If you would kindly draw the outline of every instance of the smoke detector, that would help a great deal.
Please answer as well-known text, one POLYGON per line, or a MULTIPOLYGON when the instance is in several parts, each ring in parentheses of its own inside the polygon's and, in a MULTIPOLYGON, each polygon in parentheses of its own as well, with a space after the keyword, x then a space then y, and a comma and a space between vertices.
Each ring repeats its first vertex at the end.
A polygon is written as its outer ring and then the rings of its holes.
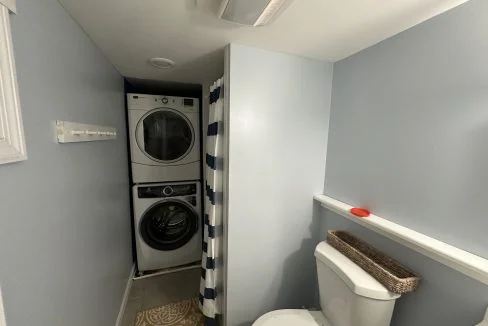
POLYGON ((220 9, 219 18, 243 25, 256 26, 261 26, 269 23, 284 9, 284 5, 291 2, 291 0, 223 0, 220 9))

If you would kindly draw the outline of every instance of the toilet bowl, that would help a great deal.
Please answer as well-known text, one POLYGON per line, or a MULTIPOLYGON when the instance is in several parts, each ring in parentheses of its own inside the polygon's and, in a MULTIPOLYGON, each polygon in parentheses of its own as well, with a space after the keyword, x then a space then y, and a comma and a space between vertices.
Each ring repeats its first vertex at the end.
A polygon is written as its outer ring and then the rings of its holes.
POLYGON ((322 312, 318 311, 310 311, 302 309, 298 310, 286 309, 288 310, 278 310, 270 312, 260 317, 257 321, 253 323, 253 326, 298 326, 296 325, 305 326, 315 326, 319 325, 324 326, 332 326, 325 317, 322 312))
POLYGON ((252 326, 378 326, 390 326, 395 301, 400 295, 390 292, 380 283, 353 262, 325 242, 321 242, 316 248, 315 253, 316 258, 321 311, 295 310, 278 310, 267 313, 254 322, 252 326))

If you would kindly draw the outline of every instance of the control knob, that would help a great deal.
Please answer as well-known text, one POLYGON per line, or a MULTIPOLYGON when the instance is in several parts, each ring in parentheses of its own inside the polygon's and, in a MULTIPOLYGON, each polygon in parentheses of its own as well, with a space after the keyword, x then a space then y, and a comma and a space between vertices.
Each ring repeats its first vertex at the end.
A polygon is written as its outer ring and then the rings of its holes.
POLYGON ((164 189, 163 187, 163 193, 165 196, 169 196, 173 194, 174 191, 172 187, 168 186, 167 185, 164 189))

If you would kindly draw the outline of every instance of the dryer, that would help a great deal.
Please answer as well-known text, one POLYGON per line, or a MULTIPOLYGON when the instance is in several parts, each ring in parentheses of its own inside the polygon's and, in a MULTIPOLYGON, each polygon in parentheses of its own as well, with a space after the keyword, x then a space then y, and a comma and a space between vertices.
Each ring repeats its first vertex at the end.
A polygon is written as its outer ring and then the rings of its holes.
POLYGON ((188 98, 157 95, 136 94, 128 93, 127 99, 132 175, 132 182, 136 184, 141 183, 194 180, 200 180, 200 123, 199 100, 195 98, 188 98))
POLYGON ((168 183, 137 185, 133 187, 134 228, 138 268, 140 272, 178 266, 202 260, 202 211, 200 192, 200 182, 180 182, 178 183, 168 183))

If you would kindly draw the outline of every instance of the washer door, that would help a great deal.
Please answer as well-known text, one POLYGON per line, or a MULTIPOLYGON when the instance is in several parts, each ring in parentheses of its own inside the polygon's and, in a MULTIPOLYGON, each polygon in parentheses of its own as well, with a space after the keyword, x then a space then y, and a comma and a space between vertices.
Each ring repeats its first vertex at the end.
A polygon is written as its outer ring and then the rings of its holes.
POLYGON ((142 117, 138 123, 136 130, 137 145, 146 156, 152 160, 159 163, 173 163, 182 159, 188 155, 194 146, 195 139, 194 130, 189 120, 182 114, 175 110, 164 108, 159 108, 148 112, 142 117))
POLYGON ((183 201, 175 200, 165 200, 157 203, 149 208, 143 215, 140 222, 139 232, 143 239, 151 248, 163 251, 168 251, 177 249, 185 245, 191 240, 198 230, 198 215, 192 207, 183 201))

